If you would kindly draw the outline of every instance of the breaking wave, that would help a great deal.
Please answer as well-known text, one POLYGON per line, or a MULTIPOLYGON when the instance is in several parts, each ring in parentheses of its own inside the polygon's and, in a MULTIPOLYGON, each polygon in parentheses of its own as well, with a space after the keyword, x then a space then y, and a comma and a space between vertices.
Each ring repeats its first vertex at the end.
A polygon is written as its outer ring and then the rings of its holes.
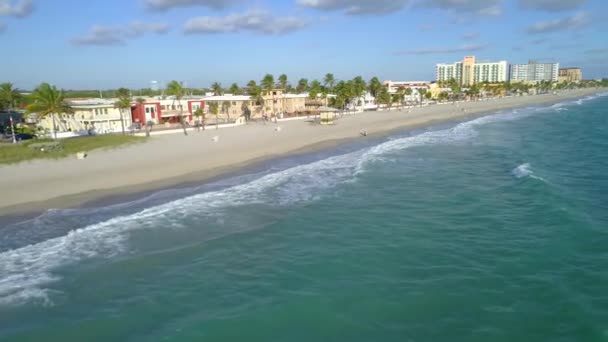
POLYGON ((531 166, 529 163, 525 163, 518 166, 514 169, 512 170, 512 174, 517 178, 523 178, 527 177, 539 180, 545 182, 546 182, 543 178, 535 175, 533 169, 532 171, 531 166))

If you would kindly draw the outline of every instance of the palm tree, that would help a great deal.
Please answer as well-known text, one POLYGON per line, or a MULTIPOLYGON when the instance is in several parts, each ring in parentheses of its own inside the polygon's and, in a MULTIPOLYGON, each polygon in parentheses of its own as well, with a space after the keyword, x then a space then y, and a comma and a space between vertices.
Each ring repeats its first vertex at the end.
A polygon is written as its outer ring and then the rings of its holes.
POLYGON ((329 93, 333 92, 333 89, 335 85, 335 79, 333 74, 331 73, 327 73, 325 76, 324 80, 324 84, 326 88, 328 88, 329 93))
POLYGON ((382 85, 378 78, 377 77, 373 77, 370 81, 369 86, 369 90, 372 96, 377 97, 377 96, 382 89, 382 85))
POLYGON ((422 106, 423 98, 424 96, 427 91, 427 89, 425 88, 418 88, 418 92, 420 96, 420 103, 422 106))
POLYGON ((309 97, 311 98, 309 99, 315 100, 317 99, 318 95, 321 91, 321 83, 317 80, 313 80, 311 83, 309 97))
POLYGON ((179 118, 180 116, 180 123, 183 129, 184 135, 188 135, 184 121, 183 116, 183 107, 181 101, 185 94, 185 90, 180 82, 174 81, 170 82, 167 86, 167 94, 175 98, 173 102, 174 104, 176 99, 179 105, 180 113, 179 118))
POLYGON ((250 80, 247 84, 248 92, 250 96, 252 96, 256 95, 257 88, 257 84, 254 80, 250 80))
POLYGON ((205 115, 204 111, 200 108, 199 108, 195 110, 194 115, 199 121, 201 125, 202 130, 205 130, 205 115), (202 121, 201 119, 202 117, 202 121))
POLYGON ((230 87, 229 90, 232 95, 239 95, 240 93, 240 88, 237 83, 233 83, 230 87))
POLYGON ((286 74, 281 74, 279 77, 280 88, 284 90, 285 92, 287 89, 288 79, 286 74))
POLYGON ((302 93, 306 91, 308 88, 308 80, 304 78, 303 78, 299 80, 297 85, 296 90, 298 93, 302 93))
POLYGON ((122 133, 124 136, 125 132, 124 119, 123 114, 123 110, 131 110, 131 98, 129 89, 125 88, 119 88, 116 92, 116 97, 119 99, 114 103, 115 108, 119 109, 120 116, 121 122, 122 133))
POLYGON ((272 116, 274 117, 275 114, 274 101, 275 100, 273 95, 272 92, 275 86, 274 77, 270 74, 266 74, 261 82, 261 86, 263 91, 268 95, 272 95, 272 116))
POLYGON ((223 94, 223 89, 220 82, 215 82, 211 85, 211 89, 213 93, 215 96, 219 96, 223 94))
POLYGON ((231 102, 229 101, 223 101, 222 104, 222 110, 227 116, 228 124, 230 120, 230 118, 229 111, 231 107, 231 102))
POLYGON ((52 120, 54 138, 57 139, 57 127, 55 121, 55 115, 57 114, 72 113, 73 111, 71 107, 66 102, 62 91, 57 90, 57 88, 47 83, 43 83, 36 88, 32 95, 33 103, 27 106, 26 113, 36 113, 41 117, 51 116, 52 120))
POLYGON ((366 88, 366 83, 361 76, 357 76, 352 80, 353 86, 353 88, 354 96, 358 97, 362 96, 365 92, 367 87, 366 88))
POLYGON ((18 88, 14 88, 12 83, 8 82, 0 84, 0 109, 5 108, 12 112, 16 108, 18 104, 23 98, 18 88))
POLYGON ((403 90, 404 94, 404 95, 409 96, 411 96, 413 91, 412 92, 412 88, 408 87, 403 90))
POLYGON ((267 92, 271 92, 275 87, 275 84, 273 75, 270 74, 266 74, 262 80, 261 82, 261 86, 263 90, 267 92))
POLYGON ((218 118, 219 112, 219 107, 218 102, 212 101, 214 102, 210 102, 209 107, 209 109, 210 113, 214 115, 216 120, 216 130, 219 129, 219 116, 218 118))

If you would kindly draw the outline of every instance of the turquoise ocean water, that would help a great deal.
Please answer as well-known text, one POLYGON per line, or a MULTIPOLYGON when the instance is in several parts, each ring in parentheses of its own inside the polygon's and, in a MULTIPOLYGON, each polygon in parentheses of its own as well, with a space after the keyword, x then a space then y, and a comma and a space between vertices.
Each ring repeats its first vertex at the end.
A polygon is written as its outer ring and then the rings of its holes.
POLYGON ((395 134, 387 138, 365 138, 330 150, 272 161, 236 176, 199 186, 164 191, 136 201, 97 208, 51 211, 36 219, 0 228, 0 341, 608 341, 608 96, 594 96, 552 106, 512 110, 473 120, 395 134))

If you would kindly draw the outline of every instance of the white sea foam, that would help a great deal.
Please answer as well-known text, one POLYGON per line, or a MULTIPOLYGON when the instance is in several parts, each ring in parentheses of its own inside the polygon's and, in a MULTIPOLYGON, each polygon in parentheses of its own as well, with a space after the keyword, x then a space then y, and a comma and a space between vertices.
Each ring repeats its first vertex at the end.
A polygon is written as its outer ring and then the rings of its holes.
MULTIPOLYGON (((17 305, 25 302, 40 301, 46 304, 50 303, 48 296, 49 284, 60 279, 57 268, 93 258, 108 258, 126 251, 130 232, 155 227, 174 227, 174 223, 190 215, 216 214, 218 210, 253 204, 272 206, 287 206, 297 202, 315 200, 321 194, 341 183, 355 181, 358 174, 365 171, 369 164, 383 160, 388 154, 415 146, 456 142, 476 137, 476 126, 499 121, 513 120, 527 116, 535 111, 529 109, 503 112, 459 124, 449 129, 426 132, 418 135, 390 140, 373 147, 274 172, 226 189, 201 193, 151 207, 133 214, 121 216, 74 230, 65 235, 34 244, 0 253, 0 305, 17 305)), ((522 164, 512 172, 518 177, 526 176, 542 179, 533 175, 529 164, 522 164)))
POLYGON ((545 180, 541 177, 535 175, 533 169, 532 171, 531 166, 529 163, 525 163, 518 166, 514 169, 512 170, 512 174, 517 178, 523 178, 527 177, 531 178, 545 182, 545 180))

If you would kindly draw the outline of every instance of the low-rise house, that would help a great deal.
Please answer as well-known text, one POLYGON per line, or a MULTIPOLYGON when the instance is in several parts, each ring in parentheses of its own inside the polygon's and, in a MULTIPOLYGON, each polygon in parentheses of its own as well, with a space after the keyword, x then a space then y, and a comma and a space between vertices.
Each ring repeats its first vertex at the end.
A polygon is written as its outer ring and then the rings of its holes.
POLYGON ((98 134, 121 132, 123 127, 128 130, 132 125, 131 117, 128 112, 121 113, 120 109, 115 108, 116 99, 70 99, 66 100, 73 110, 73 113, 67 113, 55 114, 55 123, 56 127, 53 127, 53 118, 49 115, 39 119, 38 126, 44 130, 50 132, 71 132, 85 134, 93 131, 98 134))

